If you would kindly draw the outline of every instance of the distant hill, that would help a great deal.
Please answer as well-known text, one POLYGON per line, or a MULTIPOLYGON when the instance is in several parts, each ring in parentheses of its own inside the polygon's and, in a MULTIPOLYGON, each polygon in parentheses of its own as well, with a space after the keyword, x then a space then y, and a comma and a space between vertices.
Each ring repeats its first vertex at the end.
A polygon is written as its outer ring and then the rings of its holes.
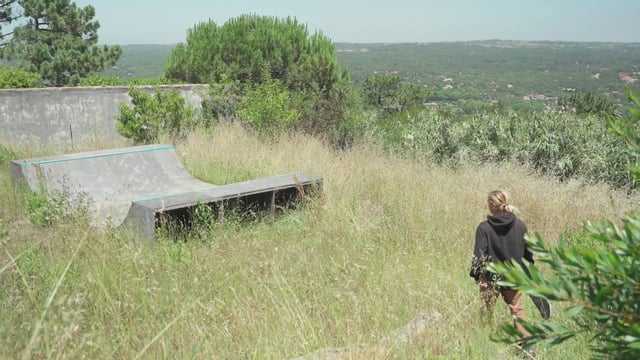
POLYGON ((176 45, 148 45, 121 45, 122 50, 122 54, 116 66, 106 71, 107 75, 116 75, 122 78, 126 78, 130 77, 139 78, 160 77, 163 73, 163 67, 176 45))
POLYGON ((486 41, 440 43, 374 44, 336 44, 337 55, 341 64, 348 67, 353 81, 358 83, 375 74, 395 74, 437 90, 439 100, 477 99, 486 102, 500 101, 521 106, 532 104, 543 105, 559 96, 576 91, 593 91, 607 94, 617 101, 621 101, 625 85, 640 90, 640 43, 592 43, 507 41, 494 40, 486 41))
MULTIPOLYGON (((554 101, 558 96, 577 91, 593 91, 607 94, 616 101, 622 102, 625 85, 640 91, 640 43, 584 43, 540 41, 542 42, 489 40, 468 42, 364 44, 336 43, 337 56, 341 65, 349 69, 352 80, 357 84, 376 74, 396 74, 416 83, 423 84, 437 91, 436 101, 454 102, 458 101, 503 102, 516 107, 534 106, 541 107, 554 101)), ((163 66, 175 45, 124 45, 122 56, 115 68, 108 70, 108 74, 115 74, 121 77, 158 77, 162 75, 163 66)))

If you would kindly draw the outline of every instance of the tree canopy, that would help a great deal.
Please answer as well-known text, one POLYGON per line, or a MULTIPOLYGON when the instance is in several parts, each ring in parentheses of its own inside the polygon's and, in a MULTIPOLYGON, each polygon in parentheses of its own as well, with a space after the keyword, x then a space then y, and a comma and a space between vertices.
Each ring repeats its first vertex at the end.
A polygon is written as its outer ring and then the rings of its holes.
POLYGON ((377 75, 366 79, 363 85, 363 95, 367 104, 383 110, 384 113, 390 114, 403 111, 414 106, 423 105, 426 100, 433 95, 433 91, 423 86, 405 81, 404 79, 397 75, 377 75))
POLYGON ((51 86, 76 85, 83 78, 93 73, 102 72, 106 64, 115 64, 121 53, 120 46, 97 46, 99 22, 93 19, 96 11, 91 5, 81 8, 68 0, 14 0, 0 1, 0 24, 16 24, 12 32, 3 35, 0 39, 2 48, 0 54, 5 59, 17 62, 18 66, 26 70, 39 73, 44 81, 51 86))
POLYGON ((359 104, 359 95, 350 88, 348 72, 340 67, 336 56, 334 44, 319 32, 310 35, 305 25, 290 17, 281 19, 268 16, 242 15, 219 26, 211 20, 197 24, 188 31, 186 44, 178 44, 163 67, 165 78, 179 81, 210 84, 210 100, 203 105, 213 119, 220 120, 225 117, 242 120, 259 130, 282 130, 295 128, 324 136, 334 142, 345 142, 360 122, 350 108, 359 104))
POLYGON ((244 15, 230 20, 220 27, 213 21, 199 23, 188 31, 186 44, 179 44, 173 52, 165 66, 165 77, 172 79, 196 83, 219 82, 224 79, 238 80, 242 83, 261 83, 269 79, 278 80, 291 90, 302 90, 313 88, 327 92, 340 79, 341 74, 333 43, 319 32, 309 36, 306 25, 298 23, 294 18, 280 19, 268 16, 244 15))
POLYGON ((560 97, 557 104, 564 108, 573 110, 578 114, 589 114, 612 115, 616 112, 616 104, 604 94, 591 91, 587 92, 579 92, 566 96, 560 97))

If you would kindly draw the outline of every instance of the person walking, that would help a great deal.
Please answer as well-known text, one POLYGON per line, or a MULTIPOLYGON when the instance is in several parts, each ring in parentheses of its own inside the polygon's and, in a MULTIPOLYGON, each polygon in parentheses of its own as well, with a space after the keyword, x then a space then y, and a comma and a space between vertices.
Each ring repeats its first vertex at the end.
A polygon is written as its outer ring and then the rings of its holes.
POLYGON ((533 254, 529 251, 525 237, 528 231, 525 223, 514 215, 517 210, 510 202, 509 196, 505 191, 497 190, 488 193, 488 207, 490 214, 487 219, 479 224, 476 230, 474 250, 470 275, 477 283, 484 302, 483 316, 490 317, 498 295, 500 295, 508 307, 517 329, 526 337, 531 335, 516 319, 527 320, 522 304, 523 293, 518 290, 496 285, 503 278, 486 270, 486 263, 490 262, 495 263, 511 262, 522 266, 525 272, 529 273, 524 260, 534 263, 533 254))

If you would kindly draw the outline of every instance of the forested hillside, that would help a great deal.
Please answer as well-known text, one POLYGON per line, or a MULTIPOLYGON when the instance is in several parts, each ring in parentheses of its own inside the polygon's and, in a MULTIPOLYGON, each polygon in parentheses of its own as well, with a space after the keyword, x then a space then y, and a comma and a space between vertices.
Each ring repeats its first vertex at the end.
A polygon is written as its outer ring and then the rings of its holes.
POLYGON ((162 76, 164 65, 175 46, 173 45, 125 45, 120 47, 122 48, 122 54, 116 66, 106 71, 107 75, 116 75, 122 78, 143 78, 158 77, 162 76))
POLYGON ((438 90, 437 100, 448 100, 473 99, 491 102, 500 101, 521 106, 528 103, 540 105, 554 102, 557 97, 578 91, 590 91, 607 94, 618 102, 625 98, 620 90, 626 85, 637 89, 640 72, 640 44, 496 41, 418 44, 337 44, 338 57, 342 64, 349 67, 352 78, 356 82, 364 80, 373 73, 393 73, 438 90))
MULTIPOLYGON (((360 84, 376 74, 396 74, 413 82, 424 85, 436 91, 434 102, 455 102, 467 107, 477 101, 483 103, 500 102, 515 108, 541 108, 555 104, 558 97, 576 92, 585 92, 589 91, 606 94, 617 103, 624 103, 623 87, 628 86, 636 90, 640 89, 640 43, 581 43, 559 42, 526 42, 490 40, 486 41, 446 43, 360 44, 336 43, 336 50, 339 63, 348 69, 353 82, 360 84)), ((171 45, 122 45, 122 55, 116 67, 106 73, 123 77, 157 77, 162 75, 163 66, 173 49, 171 45)))

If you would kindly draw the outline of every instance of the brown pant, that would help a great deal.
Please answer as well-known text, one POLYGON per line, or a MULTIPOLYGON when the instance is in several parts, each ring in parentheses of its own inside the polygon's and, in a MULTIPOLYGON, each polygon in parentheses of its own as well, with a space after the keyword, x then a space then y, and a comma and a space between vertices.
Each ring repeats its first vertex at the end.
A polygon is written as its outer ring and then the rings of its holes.
POLYGON ((485 307, 485 314, 487 315, 491 314, 496 302, 498 293, 500 293, 504 301, 507 305, 514 320, 515 327, 522 333, 525 338, 531 335, 519 322, 515 321, 516 317, 526 322, 526 318, 522 304, 522 292, 516 290, 506 289, 496 290, 495 288, 489 287, 490 288, 480 289, 481 294, 483 298, 485 307))

